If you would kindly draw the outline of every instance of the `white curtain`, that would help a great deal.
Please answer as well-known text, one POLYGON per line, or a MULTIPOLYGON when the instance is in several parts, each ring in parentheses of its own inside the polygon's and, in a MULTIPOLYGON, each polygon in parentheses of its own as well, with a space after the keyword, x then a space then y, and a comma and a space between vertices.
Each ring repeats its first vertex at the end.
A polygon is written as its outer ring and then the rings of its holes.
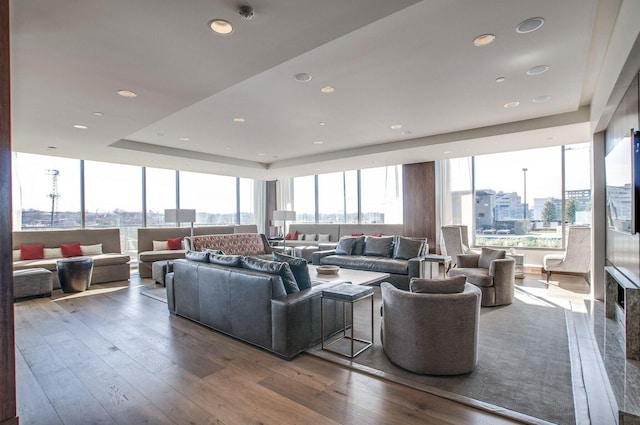
POLYGON ((257 227, 258 233, 268 234, 265 228, 266 219, 266 182, 262 180, 254 180, 253 190, 254 210, 254 217, 257 227))

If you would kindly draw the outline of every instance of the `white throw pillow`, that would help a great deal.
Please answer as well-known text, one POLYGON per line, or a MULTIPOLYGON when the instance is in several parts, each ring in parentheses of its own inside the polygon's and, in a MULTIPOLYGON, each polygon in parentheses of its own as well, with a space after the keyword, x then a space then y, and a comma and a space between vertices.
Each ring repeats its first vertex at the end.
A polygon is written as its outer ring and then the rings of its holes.
POLYGON ((153 245, 153 251, 168 250, 168 243, 166 240, 162 241, 158 241, 154 240, 152 241, 153 245))
POLYGON ((319 234, 318 237, 318 242, 329 242, 330 240, 330 234, 319 234))
POLYGON ((57 248, 44 248, 44 257, 45 259, 58 258, 63 258, 63 255, 60 247, 57 248))
POLYGON ((19 261, 21 256, 21 252, 18 248, 18 250, 13 250, 13 255, 12 257, 13 261, 19 261))
POLYGON ((90 245, 81 245, 81 250, 83 255, 99 255, 103 254, 102 243, 98 244, 90 245))
POLYGON ((316 234, 305 234, 304 239, 306 241, 315 241, 316 237, 316 234))
POLYGON ((298 240, 304 240, 305 236, 304 234, 298 234, 298 240))

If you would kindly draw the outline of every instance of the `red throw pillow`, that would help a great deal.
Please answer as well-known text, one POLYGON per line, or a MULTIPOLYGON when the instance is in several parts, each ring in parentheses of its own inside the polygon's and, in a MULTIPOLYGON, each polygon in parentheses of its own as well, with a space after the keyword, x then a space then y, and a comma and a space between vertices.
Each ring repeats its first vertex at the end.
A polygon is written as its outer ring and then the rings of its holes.
POLYGON ((20 260, 27 260, 44 259, 44 244, 35 244, 33 245, 20 245, 20 260))
POLYGON ((182 249, 182 238, 180 237, 176 237, 178 238, 173 238, 167 239, 168 249, 171 250, 178 250, 182 249))
POLYGON ((298 232, 296 231, 292 232, 286 233, 285 240, 297 240, 298 238, 298 232))
POLYGON ((363 236, 363 233, 352 233, 351 236, 357 237, 362 236, 363 236))
POLYGON ((376 237, 382 237, 382 233, 372 233, 371 236, 376 237))
POLYGON ((72 257, 82 256, 83 254, 80 245, 80 243, 73 243, 69 244, 61 244, 60 247, 62 253, 65 258, 72 257))

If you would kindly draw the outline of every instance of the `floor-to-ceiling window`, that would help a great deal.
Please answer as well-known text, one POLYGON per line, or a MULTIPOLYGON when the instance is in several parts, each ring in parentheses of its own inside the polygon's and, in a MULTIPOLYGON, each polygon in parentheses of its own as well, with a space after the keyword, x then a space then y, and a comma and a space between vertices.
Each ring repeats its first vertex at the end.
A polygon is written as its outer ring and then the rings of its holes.
POLYGON ((402 195, 402 170, 401 166, 388 166, 361 170, 360 186, 361 198, 361 223, 402 223, 403 202, 402 195))
POLYGON ((164 217, 164 213, 165 209, 176 209, 176 171, 174 170, 151 168, 145 168, 146 211, 147 227, 171 226, 175 226, 174 222, 166 223, 164 217))
POLYGON ((344 223, 346 217, 345 176, 343 172, 321 174, 317 176, 318 182, 318 223, 344 223))
POLYGON ((255 183, 254 179, 238 178, 239 196, 239 224, 256 224, 256 204, 255 183))
POLYGON ((315 176, 306 176, 302 177, 298 177, 293 179, 293 201, 294 209, 296 212, 296 221, 300 223, 314 223, 316 220, 316 195, 315 176))
POLYGON ((185 209, 196 209, 196 223, 202 225, 227 225, 236 223, 237 210, 236 185, 236 178, 232 177, 209 174, 190 172, 180 172, 180 208, 185 209))

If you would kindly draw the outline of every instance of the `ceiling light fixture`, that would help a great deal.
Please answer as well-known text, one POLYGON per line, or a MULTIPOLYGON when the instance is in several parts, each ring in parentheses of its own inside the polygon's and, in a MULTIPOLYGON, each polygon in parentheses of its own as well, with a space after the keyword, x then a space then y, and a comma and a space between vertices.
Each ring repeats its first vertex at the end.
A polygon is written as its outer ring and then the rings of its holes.
POLYGON ((547 101, 551 99, 551 96, 549 95, 544 95, 533 98, 532 101, 534 103, 542 103, 547 101))
POLYGON ((233 148, 230 146, 226 146, 225 148, 226 150, 230 150, 233 148))
POLYGON ((80 124, 76 124, 72 126, 75 127, 73 128, 85 130, 89 128, 85 125, 80 124))
POLYGON ((56 149, 56 146, 47 146, 48 151, 49 150, 53 150, 56 149))
POLYGON ((232 25, 228 21, 220 19, 214 19, 209 22, 209 26, 211 30, 218 34, 225 35, 232 33, 233 29, 232 25))
POLYGON ((182 141, 187 142, 185 141, 190 141, 190 138, 184 137, 180 137, 179 140, 182 141))
POLYGON ((265 156, 265 153, 258 153, 258 156, 265 156))
POLYGON ((299 73, 295 74, 294 78, 299 82, 307 82, 311 80, 312 79, 312 75, 308 73, 306 73, 302 72, 304 73, 299 73))
POLYGON ((104 115, 100 112, 94 112, 93 115, 96 116, 101 116, 104 115))
POLYGON ((534 17, 536 18, 531 18, 524 21, 519 24, 516 28, 516 32, 521 34, 528 33, 535 31, 541 27, 544 23, 544 19, 540 17, 534 17))
POLYGON ((316 145, 322 145, 323 143, 323 141, 314 141, 313 143, 316 145))
POLYGON ((474 46, 479 47, 485 46, 490 44, 494 42, 496 38, 496 36, 492 34, 482 34, 484 35, 477 36, 474 40, 473 42, 474 46))
POLYGON ((326 122, 319 122, 320 127, 321 126, 325 126, 326 124, 326 122))
POLYGON ((137 97, 137 94, 134 92, 130 90, 126 89, 122 89, 117 91, 117 93, 121 96, 129 98, 133 98, 137 97))
POLYGON ((448 150, 446 151, 444 151, 443 154, 450 154, 453 152, 448 150))
POLYGON ((532 76, 539 75, 548 71, 549 70, 549 66, 545 65, 540 65, 532 67, 528 70, 527 70, 526 74, 532 76))
POLYGON ((255 11, 254 10, 251 6, 247 5, 242 5, 238 10, 238 12, 242 18, 243 19, 247 20, 251 20, 255 15, 255 11))
POLYGON ((395 125, 391 125, 390 128, 395 130, 397 129, 401 129, 402 127, 402 125, 400 124, 393 124, 395 125))
POLYGON ((332 93, 336 90, 331 86, 325 86, 321 88, 321 92, 324 93, 332 93))
POLYGON ((520 103, 516 101, 512 101, 514 102, 511 102, 504 104, 504 108, 510 109, 508 108, 514 108, 518 106, 519 106, 520 103))
POLYGON ((241 117, 235 117, 237 118, 233 118, 233 120, 234 122, 243 123, 246 121, 245 118, 241 117))
POLYGON ((499 77, 495 79, 496 83, 501 83, 505 81, 505 77, 499 77))

